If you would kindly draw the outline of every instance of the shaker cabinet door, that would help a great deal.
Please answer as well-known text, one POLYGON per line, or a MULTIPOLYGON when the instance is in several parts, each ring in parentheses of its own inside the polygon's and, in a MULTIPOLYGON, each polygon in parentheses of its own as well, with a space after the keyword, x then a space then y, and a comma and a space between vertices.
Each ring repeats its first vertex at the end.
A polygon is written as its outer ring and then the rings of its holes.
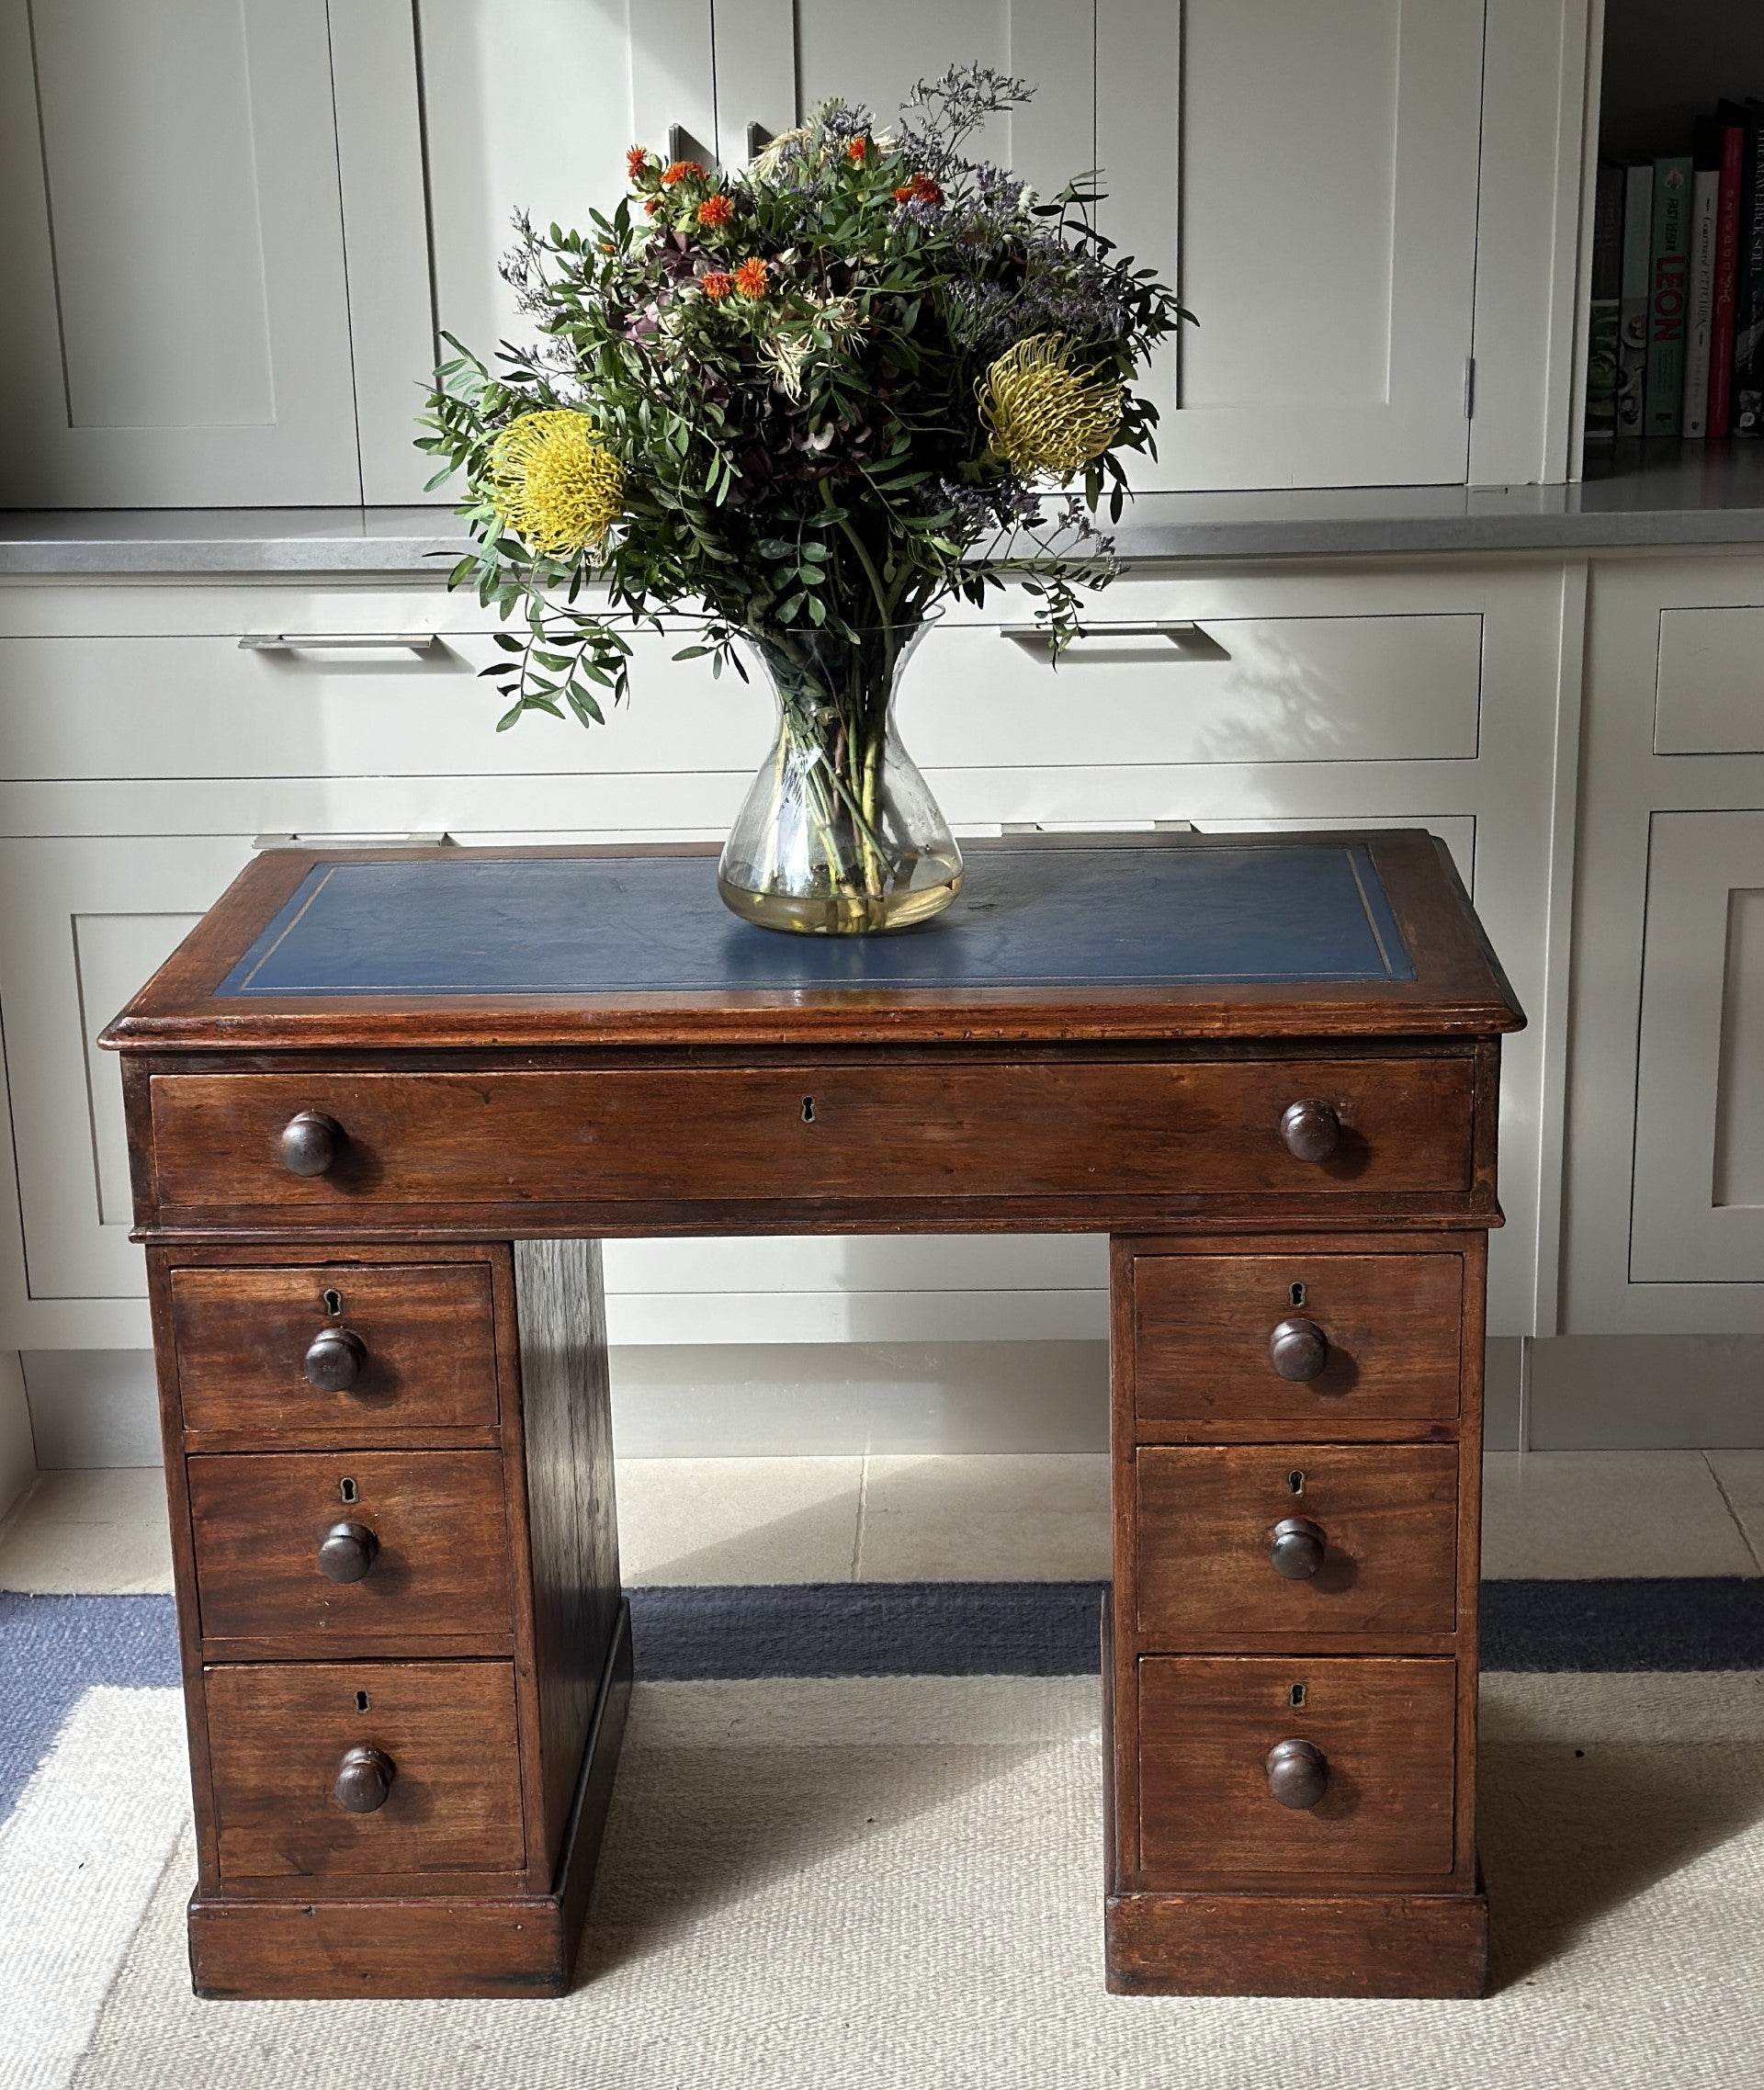
POLYGON ((101 1301, 139 1297, 145 1289, 141 1250, 130 1241, 132 1206, 119 1057, 96 1047, 96 1035, 197 923, 252 853, 248 836, 192 835, 103 838, 6 838, 0 846, 0 1017, 4 1018, 6 1073, 15 1105, 13 1135, 22 1222, 27 1297, 32 1301, 101 1301))
POLYGON ((1764 812, 1752 810, 1655 812, 1650 822, 1635 1115, 1634 1185, 1629 1274, 1632 1282, 1757 1283, 1764 1271, 1764 812))
POLYGON ((1158 359, 1149 380, 1162 415, 1157 458, 1135 466, 1138 490, 1463 481, 1467 469, 1466 366, 1472 345, 1485 0, 904 0, 881 10, 837 0, 714 0, 717 101, 723 159, 744 160, 747 123, 769 131, 789 119, 779 80, 795 62, 795 117, 831 96, 868 104, 886 123, 916 81, 972 60, 1025 78, 1037 89, 1027 107, 990 125, 970 150, 1010 167, 1046 192, 1097 168, 1105 195, 1098 221, 1123 250, 1177 287, 1200 321, 1158 359))
POLYGON ((126 0, 61 0, 48 6, 0 0, 0 503, 28 507, 357 503, 361 496, 325 0, 184 0, 175 8, 126 0))
POLYGON ((1588 636, 1568 1032, 1565 1333, 1755 1334, 1764 1327, 1764 752, 1758 730, 1755 634, 1764 624, 1764 561, 1749 551, 1682 559, 1610 557, 1592 567, 1588 636))
POLYGON ((486 359, 501 341, 530 342, 535 334, 499 273, 517 209, 541 228, 556 222, 587 232, 591 209, 610 213, 627 187, 626 151, 636 142, 665 154, 675 127, 689 155, 717 158, 711 0, 649 0, 631 9, 594 0, 416 0, 437 325, 486 359))
POLYGON ((1472 349, 1485 0, 1098 0, 1096 79, 1099 149, 1108 197, 1100 222, 1124 250, 1175 285, 1198 320, 1158 362, 1151 388, 1161 412, 1158 460, 1135 469, 1140 491, 1464 481, 1467 469, 1466 360, 1472 349))

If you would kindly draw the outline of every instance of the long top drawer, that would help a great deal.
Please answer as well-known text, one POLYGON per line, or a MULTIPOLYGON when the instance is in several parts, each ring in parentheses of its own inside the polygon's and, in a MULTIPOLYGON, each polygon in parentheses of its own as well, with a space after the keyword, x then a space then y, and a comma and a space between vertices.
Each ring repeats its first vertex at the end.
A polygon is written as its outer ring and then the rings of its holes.
POLYGON ((164 1209, 269 1208, 316 1216, 354 1206, 642 1201, 723 1203, 761 1201, 934 1200, 1201 1194, 1317 1198, 1359 1192, 1462 1194, 1472 1187, 1475 1067, 1468 1056, 1421 1059, 855 1064, 458 1073, 157 1074, 150 1084, 158 1204, 164 1209), (1282 1133, 1283 1116, 1298 1102, 1321 1103, 1340 1124, 1334 1150, 1318 1161, 1294 1153, 1282 1133), (294 1173, 284 1158, 284 1133, 303 1113, 328 1121, 329 1160, 317 1173, 294 1173))

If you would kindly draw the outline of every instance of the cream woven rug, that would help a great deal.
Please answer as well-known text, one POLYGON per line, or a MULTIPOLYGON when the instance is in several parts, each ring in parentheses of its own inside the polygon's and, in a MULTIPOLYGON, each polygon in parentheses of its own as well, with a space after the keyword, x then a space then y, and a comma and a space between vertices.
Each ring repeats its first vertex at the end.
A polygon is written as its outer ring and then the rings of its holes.
MULTIPOLYGON (((1100 1962, 1101 1840, 1096 1686, 1086 1678, 924 1678, 651 1685, 638 1689, 577 1992, 560 2003, 200 2004, 188 1994, 182 1916, 192 1870, 187 1832, 155 1802, 164 1869, 141 1872, 142 1795, 182 1776, 142 1765, 120 1870, 143 1881, 131 1938, 118 1935, 128 1888, 96 1892, 83 1929, 108 1980, 57 2032, 62 2057, 0 2050, 0 2084, 70 2083, 97 2090, 1604 2090, 1764 2084, 1764 1678, 1725 1675, 1496 1675, 1486 1679, 1484 1843, 1498 1958, 1493 1994, 1479 2003, 1120 1999, 1103 1992, 1100 1962)), ((108 1696, 167 1701, 150 1720, 133 1714, 100 1753, 108 1792, 133 1748, 163 1758, 175 1700, 156 1690, 108 1696)), ((23 1911, 0 1880, 0 1948, 15 1979, 23 1911)), ((80 1973, 77 1937, 55 1962, 63 1980, 80 1973)), ((78 1772, 63 1749, 38 1775, 78 1772)), ((36 1934, 58 1917, 39 1899, 36 1934)))

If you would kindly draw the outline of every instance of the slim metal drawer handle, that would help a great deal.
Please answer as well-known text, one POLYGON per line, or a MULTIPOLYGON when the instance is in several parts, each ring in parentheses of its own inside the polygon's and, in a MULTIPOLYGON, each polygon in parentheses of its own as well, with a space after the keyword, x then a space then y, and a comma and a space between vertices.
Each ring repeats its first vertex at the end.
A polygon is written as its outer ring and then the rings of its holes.
POLYGON ((1308 1740, 1289 1737, 1275 1744, 1264 1760, 1270 1795, 1279 1805, 1297 1812, 1315 1808, 1324 1797, 1329 1783, 1329 1766, 1323 1752, 1308 1740))
POLYGON ((384 1752, 369 1745, 358 1745, 348 1749, 341 1758, 334 1788, 337 1802, 347 1811, 358 1813, 373 1813, 386 1802, 396 1774, 395 1762, 384 1752))
POLYGON ((432 630, 387 633, 272 633, 242 635, 237 641, 240 650, 260 652, 286 652, 323 650, 405 650, 419 654, 429 652, 439 644, 439 635, 432 630))
POLYGON ((707 169, 714 169, 718 164, 715 153, 699 141, 684 125, 676 122, 668 126, 668 151, 670 163, 695 162, 707 169))
MULTIPOLYGON (((1158 620, 1141 623, 1113 623, 1099 625, 1079 635, 1076 643, 1095 639, 1124 638, 1160 638, 1169 641, 1181 658, 1195 661, 1229 660, 1228 650, 1209 632, 1193 620, 1158 620)), ((1001 636, 1030 650, 1049 651, 1052 646, 1051 635, 1037 624, 1011 624, 999 627, 1001 636)))

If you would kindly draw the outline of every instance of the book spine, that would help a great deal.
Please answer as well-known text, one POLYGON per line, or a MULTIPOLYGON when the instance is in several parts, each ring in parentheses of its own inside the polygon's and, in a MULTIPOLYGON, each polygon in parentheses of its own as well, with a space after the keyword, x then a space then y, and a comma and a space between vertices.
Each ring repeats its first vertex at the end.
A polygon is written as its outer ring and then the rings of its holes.
POLYGON ((1616 415, 1619 435, 1639 435, 1642 431, 1645 380, 1647 356, 1648 288, 1652 253, 1653 171, 1650 164, 1630 165, 1625 175, 1623 261, 1620 295, 1620 348, 1616 415))
POLYGON ((1688 307, 1689 268, 1688 240, 1692 167, 1689 156, 1673 156, 1655 162, 1653 232, 1644 422, 1645 435, 1671 437, 1680 435, 1688 307))
POLYGON ((1756 107, 1748 107, 1746 127, 1736 315, 1733 414, 1734 434, 1752 437, 1764 434, 1764 153, 1760 153, 1760 125, 1756 107))
POLYGON ((1587 375, 1585 431, 1589 440, 1610 440, 1616 431, 1624 169, 1613 163, 1601 161, 1597 169, 1594 212, 1587 375))
POLYGON ((1745 136, 1743 124, 1724 124, 1721 131, 1720 195, 1716 236, 1707 419, 1711 435, 1725 437, 1732 425, 1736 321, 1736 273, 1739 250, 1745 136))
POLYGON ((1684 355, 1682 432, 1686 438, 1703 438, 1709 434, 1708 407, 1716 238, 1720 180, 1718 170, 1699 169, 1693 174, 1689 244, 1689 300, 1684 355))

